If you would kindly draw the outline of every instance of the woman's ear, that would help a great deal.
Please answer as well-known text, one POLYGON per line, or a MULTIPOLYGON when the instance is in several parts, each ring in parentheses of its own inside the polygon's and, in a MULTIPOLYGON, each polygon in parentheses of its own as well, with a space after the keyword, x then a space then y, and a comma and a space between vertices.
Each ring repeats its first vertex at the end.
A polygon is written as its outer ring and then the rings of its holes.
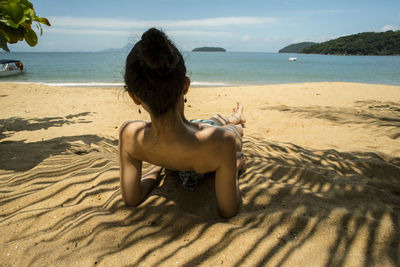
POLYGON ((183 95, 186 95, 189 89, 191 81, 189 77, 186 77, 185 86, 184 85, 183 95))
POLYGON ((135 104, 139 105, 141 104, 141 100, 140 99, 137 95, 133 93, 128 91, 128 93, 131 98, 134 102, 135 104))

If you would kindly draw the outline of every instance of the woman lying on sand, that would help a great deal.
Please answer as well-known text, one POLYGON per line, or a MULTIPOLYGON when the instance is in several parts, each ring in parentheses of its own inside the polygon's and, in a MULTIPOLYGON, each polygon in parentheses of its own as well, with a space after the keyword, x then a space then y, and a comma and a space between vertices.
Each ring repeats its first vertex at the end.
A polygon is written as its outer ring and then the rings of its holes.
POLYGON ((243 107, 238 103, 231 116, 227 117, 217 115, 209 120, 198 120, 188 121, 184 115, 185 96, 189 90, 190 80, 186 75, 186 68, 182 55, 163 32, 153 28, 143 34, 141 40, 137 42, 126 59, 125 88, 135 104, 140 105, 150 114, 151 122, 137 121, 125 122, 121 128, 119 144, 121 188, 123 199, 130 206, 138 206, 158 183, 162 168, 173 170, 179 170, 181 178, 194 172, 200 174, 211 172, 215 172, 215 188, 219 213, 223 217, 233 217, 237 212, 240 200, 240 194, 238 186, 238 170, 244 166, 244 157, 241 152, 243 131, 242 124, 246 121, 243 112, 243 107), (149 172, 142 176, 142 161, 155 165, 149 172))

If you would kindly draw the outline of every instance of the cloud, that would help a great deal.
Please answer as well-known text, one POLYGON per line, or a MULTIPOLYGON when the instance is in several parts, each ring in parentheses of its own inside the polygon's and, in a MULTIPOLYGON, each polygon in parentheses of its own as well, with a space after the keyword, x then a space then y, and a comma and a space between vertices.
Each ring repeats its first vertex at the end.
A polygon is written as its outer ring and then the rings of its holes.
POLYGON ((277 21, 273 18, 265 17, 221 17, 219 18, 202 19, 196 20, 178 21, 172 22, 169 26, 173 27, 174 26, 187 26, 192 27, 190 26, 202 27, 200 26, 207 27, 229 26, 236 25, 234 26, 241 25, 254 25, 270 23, 277 21))
POLYGON ((338 14, 347 13, 353 11, 349 9, 344 10, 336 9, 321 9, 311 10, 313 9, 301 10, 293 9, 291 10, 287 10, 287 13, 291 15, 327 15, 334 14, 332 15, 338 14))
POLYGON ((329 9, 327 10, 321 9, 323 10, 304 10, 299 12, 295 11, 292 12, 304 14, 309 14, 313 15, 313 14, 317 15, 332 14, 337 14, 349 12, 349 10, 329 9))
POLYGON ((245 25, 258 25, 275 22, 275 19, 267 17, 223 17, 202 19, 190 20, 129 20, 105 18, 67 17, 58 16, 49 18, 53 26, 45 30, 49 32, 73 35, 106 35, 119 36, 140 35, 144 29, 152 27, 161 27, 165 29, 168 35, 179 37, 195 37, 200 36, 207 37, 223 37, 232 36, 231 32, 222 30, 223 27, 245 25), (209 28, 214 28, 209 30, 209 28), (215 30, 216 28, 220 30, 215 30))
POLYGON ((249 35, 245 35, 240 39, 243 41, 247 41, 251 38, 250 37, 249 35))
POLYGON ((225 36, 231 36, 232 34, 231 32, 219 31, 200 31, 192 30, 194 31, 186 30, 172 30, 170 31, 166 31, 166 34, 170 36, 182 37, 183 36, 208 36, 212 37, 225 36))
POLYGON ((243 16, 237 17, 224 17, 190 20, 151 20, 147 21, 141 20, 125 20, 121 19, 99 18, 77 17, 63 17, 58 16, 49 18, 54 27, 80 27, 103 28, 111 28, 126 29, 139 28, 139 29, 157 26, 174 28, 201 27, 219 27, 245 25, 257 25, 275 22, 276 19, 268 17, 247 17, 243 16))
MULTIPOLYGON (((66 34, 81 35, 104 35, 121 36, 125 36, 140 35, 143 33, 140 31, 118 30, 89 29, 79 29, 57 28, 52 28, 47 29, 47 32, 56 33, 66 34)), ((166 31, 167 35, 175 37, 194 37, 209 36, 207 37, 231 36, 232 34, 231 32, 221 31, 208 31, 186 30, 172 30, 170 31, 166 31)))
POLYGON ((391 30, 394 31, 400 30, 400 26, 390 25, 386 25, 382 27, 381 31, 387 31, 391 30))
POLYGON ((87 29, 73 29, 57 28, 51 27, 53 28, 46 29, 46 32, 59 33, 65 34, 88 35, 104 35, 123 36, 127 36, 131 34, 139 34, 139 32, 126 31, 116 30, 107 30, 87 29))

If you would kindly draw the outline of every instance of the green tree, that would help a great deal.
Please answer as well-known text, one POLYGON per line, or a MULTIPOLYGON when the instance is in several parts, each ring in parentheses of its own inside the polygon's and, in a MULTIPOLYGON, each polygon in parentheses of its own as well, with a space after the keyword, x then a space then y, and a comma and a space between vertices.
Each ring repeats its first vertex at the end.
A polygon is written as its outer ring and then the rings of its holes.
POLYGON ((38 38, 35 32, 32 28, 33 23, 42 36, 42 28, 41 24, 51 26, 51 25, 48 19, 37 16, 31 2, 27 0, 0 0, 0 48, 8 52, 9 52, 8 43, 13 44, 25 40, 27 44, 32 47, 36 45, 38 41, 38 38))
POLYGON ((388 31, 384 32, 365 32, 342 37, 307 47, 302 50, 302 53, 331 54, 361 55, 400 55, 400 31, 388 31))

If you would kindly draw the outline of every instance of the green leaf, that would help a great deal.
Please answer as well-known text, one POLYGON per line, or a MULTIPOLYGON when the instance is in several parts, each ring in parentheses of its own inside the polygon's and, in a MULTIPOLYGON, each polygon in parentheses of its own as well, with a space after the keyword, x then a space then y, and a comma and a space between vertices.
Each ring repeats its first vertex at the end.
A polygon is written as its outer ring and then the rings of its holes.
POLYGON ((34 46, 37 44, 38 40, 37 34, 32 30, 32 24, 36 25, 38 32, 42 35, 42 25, 52 26, 51 25, 47 18, 39 18, 36 14, 32 4, 29 0, 0 0, 0 33, 1 37, 0 44, 1 49, 8 51, 7 44, 25 40, 30 46, 34 46))
POLYGON ((42 24, 49 26, 51 26, 51 25, 47 18, 39 18, 36 20, 42 24))
POLYGON ((18 39, 19 41, 23 41, 24 39, 25 34, 26 30, 26 28, 20 25, 20 26, 17 30, 18 34, 17 32, 18 39))
POLYGON ((32 3, 27 0, 21 0, 18 2, 20 2, 26 6, 32 9, 33 7, 32 3))
POLYGON ((26 43, 32 47, 36 45, 38 41, 38 39, 36 33, 31 29, 27 29, 26 33, 25 31, 25 37, 24 35, 26 43))
POLYGON ((7 45, 7 41, 3 35, 4 34, 0 33, 0 48, 7 52, 11 52, 10 51, 7 45))
POLYGON ((5 38, 8 43, 10 39, 8 36, 8 33, 6 27, 8 26, 0 24, 0 35, 4 38, 5 38))
POLYGON ((36 15, 33 9, 27 8, 29 9, 25 9, 24 11, 24 15, 26 18, 27 19, 33 20, 36 16, 36 15))
POLYGON ((18 25, 14 23, 11 19, 5 19, 4 21, 4 18, 1 22, 10 27, 14 28, 18 28, 18 25))
POLYGON ((7 0, 6 3, 6 5, 12 3, 19 3, 19 0, 7 0))
MULTIPOLYGON (((2 34, 6 39, 8 43, 14 43, 18 42, 18 38, 21 33, 19 30, 11 27, 9 27, 5 25, 0 24, 0 31, 2 34)), ((23 28, 22 29, 23 31, 23 28)))
POLYGON ((13 22, 18 25, 24 21, 24 11, 22 7, 17 3, 11 3, 6 6, 6 10, 7 10, 13 22))

